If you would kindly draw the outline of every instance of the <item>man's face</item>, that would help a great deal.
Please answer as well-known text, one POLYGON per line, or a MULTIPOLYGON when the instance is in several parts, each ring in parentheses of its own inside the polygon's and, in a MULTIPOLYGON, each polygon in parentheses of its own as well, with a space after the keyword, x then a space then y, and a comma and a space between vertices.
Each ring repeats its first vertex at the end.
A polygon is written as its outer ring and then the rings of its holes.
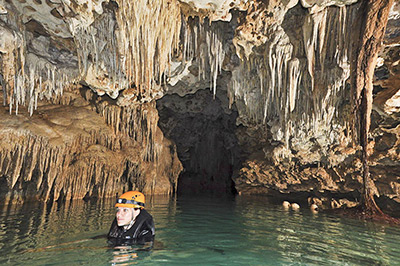
POLYGON ((133 208, 119 207, 117 207, 116 210, 116 217, 118 226, 125 226, 130 224, 134 217, 133 208))

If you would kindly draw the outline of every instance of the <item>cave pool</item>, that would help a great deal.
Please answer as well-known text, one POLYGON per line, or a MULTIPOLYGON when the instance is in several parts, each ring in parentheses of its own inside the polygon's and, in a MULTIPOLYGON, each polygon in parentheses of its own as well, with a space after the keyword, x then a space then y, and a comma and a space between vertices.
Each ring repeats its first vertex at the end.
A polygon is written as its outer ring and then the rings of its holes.
POLYGON ((149 251, 139 247, 117 248, 108 247, 104 236, 107 232, 114 216, 113 199, 90 201, 73 201, 60 204, 26 204, 22 206, 0 206, 0 265, 400 265, 400 228, 320 213, 314 214, 304 207, 298 211, 286 210, 279 204, 269 203, 265 197, 255 196, 218 197, 204 196, 191 196, 167 197, 155 196, 147 199, 147 209, 154 217, 156 228, 156 240, 153 248, 149 251))

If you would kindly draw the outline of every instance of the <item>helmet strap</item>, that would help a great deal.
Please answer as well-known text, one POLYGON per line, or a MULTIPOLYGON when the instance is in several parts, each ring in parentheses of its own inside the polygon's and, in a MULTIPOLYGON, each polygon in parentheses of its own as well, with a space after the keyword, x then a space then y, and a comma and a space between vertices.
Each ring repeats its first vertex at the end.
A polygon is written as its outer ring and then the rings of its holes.
POLYGON ((132 218, 129 224, 130 225, 125 226, 124 229, 126 231, 130 229, 133 225, 135 222, 138 215, 135 216, 135 211, 136 210, 132 209, 132 218))

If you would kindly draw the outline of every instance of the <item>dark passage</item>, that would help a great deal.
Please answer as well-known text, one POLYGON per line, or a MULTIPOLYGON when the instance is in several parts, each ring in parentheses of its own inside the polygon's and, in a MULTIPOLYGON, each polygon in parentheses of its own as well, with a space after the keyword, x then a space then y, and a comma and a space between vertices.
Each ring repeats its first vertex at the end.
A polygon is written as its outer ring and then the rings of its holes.
POLYGON ((184 169, 179 178, 178 183, 178 194, 201 193, 207 192, 212 194, 223 193, 235 193, 232 177, 235 165, 239 165, 239 148, 235 133, 237 112, 226 107, 223 109, 223 104, 218 98, 214 99, 212 93, 208 90, 200 90, 195 93, 181 97, 175 94, 165 96, 157 102, 157 108, 160 116, 159 125, 165 136, 175 142, 179 158, 183 165, 184 169))

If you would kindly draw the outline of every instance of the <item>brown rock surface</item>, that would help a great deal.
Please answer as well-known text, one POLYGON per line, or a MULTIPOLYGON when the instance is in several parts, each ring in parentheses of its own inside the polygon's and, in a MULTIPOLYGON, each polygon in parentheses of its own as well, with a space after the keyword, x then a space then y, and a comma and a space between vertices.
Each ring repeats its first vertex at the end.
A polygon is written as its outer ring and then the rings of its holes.
MULTIPOLYGON (((0 77, 4 106, 1 120, 0 179, 0 197, 10 202, 31 198, 46 200, 110 196, 129 188, 137 188, 150 193, 168 193, 176 189, 178 175, 181 169, 177 152, 189 171, 199 178, 192 184, 203 184, 202 190, 228 189, 233 180, 239 193, 264 193, 286 197, 296 197, 306 202, 310 198, 328 208, 352 204, 360 199, 362 162, 360 144, 357 140, 358 129, 351 127, 355 118, 350 87, 352 73, 362 37, 355 34, 360 32, 361 1, 351 0, 231 1, 219 0, 105 1, 101 0, 69 1, 0 1, 0 77), (163 111, 160 127, 178 146, 165 139, 158 127, 157 99, 163 111)), ((375 71, 373 112, 368 140, 370 172, 375 184, 373 188, 379 203, 392 210, 399 208, 400 167, 399 36, 399 0, 395 2, 390 14, 386 33, 375 71)), ((190 184, 187 178, 181 184, 190 184)))
POLYGON ((26 112, 21 112, 17 115, 9 115, 7 108, 3 108, 0 123, 0 166, 1 172, 0 181, 1 185, 1 202, 21 202, 34 199, 45 200, 67 200, 75 198, 109 197, 130 189, 138 189, 150 194, 171 194, 176 188, 178 175, 181 170, 181 165, 176 155, 174 145, 164 137, 157 125, 158 116, 155 108, 150 104, 127 108, 118 107, 98 98, 96 103, 91 104, 78 95, 65 93, 64 98, 69 105, 43 103, 39 106, 39 110, 31 116, 26 112))

